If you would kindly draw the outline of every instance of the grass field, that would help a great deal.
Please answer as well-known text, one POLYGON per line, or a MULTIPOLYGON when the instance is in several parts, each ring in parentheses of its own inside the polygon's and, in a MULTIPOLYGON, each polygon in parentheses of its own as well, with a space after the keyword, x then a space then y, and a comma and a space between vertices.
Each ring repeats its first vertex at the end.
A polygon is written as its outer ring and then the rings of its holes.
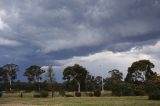
POLYGON ((160 101, 156 101, 148 100, 148 98, 146 97, 97 97, 90 97, 72 98, 59 97, 53 98, 37 98, 27 97, 23 98, 13 97, 3 97, 1 98, 0 99, 0 104, 29 104, 44 105, 48 105, 61 104, 65 106, 160 106, 160 101))

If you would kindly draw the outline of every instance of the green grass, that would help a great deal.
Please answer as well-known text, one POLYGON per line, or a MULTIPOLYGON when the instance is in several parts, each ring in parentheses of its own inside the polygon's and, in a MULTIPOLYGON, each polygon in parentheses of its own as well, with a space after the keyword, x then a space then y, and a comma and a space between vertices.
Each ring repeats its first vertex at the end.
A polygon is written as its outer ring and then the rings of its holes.
POLYGON ((73 98, 66 98, 62 97, 50 98, 40 98, 26 97, 22 98, 14 97, 4 97, 0 98, 0 104, 32 104, 43 105, 60 104, 64 104, 66 106, 160 106, 160 101, 156 101, 148 100, 148 98, 146 97, 98 97, 100 98, 94 97, 89 97, 73 98))

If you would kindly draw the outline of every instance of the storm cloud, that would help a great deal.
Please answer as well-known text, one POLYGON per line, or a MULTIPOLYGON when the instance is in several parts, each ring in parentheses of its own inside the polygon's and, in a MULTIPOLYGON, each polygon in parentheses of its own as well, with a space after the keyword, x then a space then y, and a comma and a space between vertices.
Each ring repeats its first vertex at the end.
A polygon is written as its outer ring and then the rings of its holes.
MULTIPOLYGON (((122 53, 128 56, 126 53, 131 53, 134 47, 138 52, 134 53, 137 55, 141 54, 153 57, 158 57, 156 61, 160 58, 158 53, 160 52, 159 46, 160 38, 160 0, 66 0, 11 0, 4 0, 0 2, 0 60, 1 65, 8 63, 16 63, 23 67, 22 69, 27 66, 33 64, 37 64, 43 66, 49 65, 53 64, 62 66, 67 63, 61 61, 72 60, 73 64, 79 61, 72 59, 75 57, 87 57, 98 53, 102 53, 107 52, 103 57, 104 59, 108 52, 113 53, 112 58, 118 53, 122 53)), ((141 59, 142 58, 136 58, 132 60, 141 59)), ((88 64, 87 68, 91 68, 88 64)), ((134 55, 129 55, 131 57, 134 55)), ((131 61, 126 63, 131 63, 131 61)), ((114 63, 113 61, 111 67, 114 63)))

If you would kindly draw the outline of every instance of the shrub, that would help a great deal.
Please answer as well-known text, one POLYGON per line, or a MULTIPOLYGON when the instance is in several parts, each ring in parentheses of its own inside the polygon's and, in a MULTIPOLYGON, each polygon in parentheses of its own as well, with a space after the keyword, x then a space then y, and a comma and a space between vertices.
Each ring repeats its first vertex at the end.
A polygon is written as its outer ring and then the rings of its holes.
POLYGON ((94 90, 94 96, 99 97, 101 96, 101 91, 100 90, 96 90, 95 92, 94 90))
POLYGON ((75 92, 75 96, 77 97, 81 97, 81 92, 75 92))
POLYGON ((145 95, 145 91, 143 90, 136 90, 138 89, 134 90, 134 94, 137 96, 144 96, 145 95))
POLYGON ((93 97, 94 95, 91 91, 88 95, 89 97, 93 97))
POLYGON ((42 97, 41 96, 39 92, 37 92, 33 94, 33 97, 38 98, 42 97))
POLYGON ((160 91, 155 91, 150 94, 149 95, 149 99, 152 100, 160 100, 160 91))
POLYGON ((70 94, 67 94, 64 96, 69 97, 74 97, 74 96, 70 94))
POLYGON ((21 90, 20 95, 21 99, 23 96, 23 92, 21 90))
POLYGON ((0 97, 4 96, 3 95, 2 91, 1 93, 0 91, 0 97))
POLYGON ((40 93, 40 97, 43 97, 44 98, 49 96, 49 93, 46 91, 41 91, 40 93))
POLYGON ((145 86, 143 85, 135 85, 134 90, 134 94, 137 96, 144 96, 145 94, 145 86))
POLYGON ((133 96, 134 94, 134 85, 129 83, 119 83, 121 84, 116 84, 112 89, 112 95, 119 96, 133 96))
POLYGON ((65 96, 65 92, 66 91, 62 90, 60 92, 59 90, 59 94, 62 96, 65 96))

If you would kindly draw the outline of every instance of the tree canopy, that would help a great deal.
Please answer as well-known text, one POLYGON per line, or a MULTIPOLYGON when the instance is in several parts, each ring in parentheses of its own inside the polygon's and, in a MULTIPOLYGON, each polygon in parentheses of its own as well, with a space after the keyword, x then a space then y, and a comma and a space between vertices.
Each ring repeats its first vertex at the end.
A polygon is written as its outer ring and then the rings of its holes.
POLYGON ((63 74, 63 79, 69 81, 73 81, 77 82, 78 86, 78 91, 80 91, 80 89, 83 89, 84 91, 85 87, 85 80, 88 73, 88 71, 83 67, 77 64, 73 65, 75 66, 69 66, 64 69, 63 74), (79 86, 82 85, 81 87, 79 86))
POLYGON ((25 76, 28 78, 29 82, 37 82, 43 77, 39 76, 45 72, 45 71, 40 68, 42 67, 35 65, 31 65, 33 66, 28 67, 25 72, 24 75, 25 76))
POLYGON ((128 72, 126 77, 125 80, 127 82, 143 82, 147 81, 151 78, 152 78, 153 75, 156 75, 156 73, 152 71, 152 68, 154 68, 154 64, 152 63, 148 60, 140 60, 138 61, 137 61, 133 63, 132 63, 131 67, 128 68, 128 72))

